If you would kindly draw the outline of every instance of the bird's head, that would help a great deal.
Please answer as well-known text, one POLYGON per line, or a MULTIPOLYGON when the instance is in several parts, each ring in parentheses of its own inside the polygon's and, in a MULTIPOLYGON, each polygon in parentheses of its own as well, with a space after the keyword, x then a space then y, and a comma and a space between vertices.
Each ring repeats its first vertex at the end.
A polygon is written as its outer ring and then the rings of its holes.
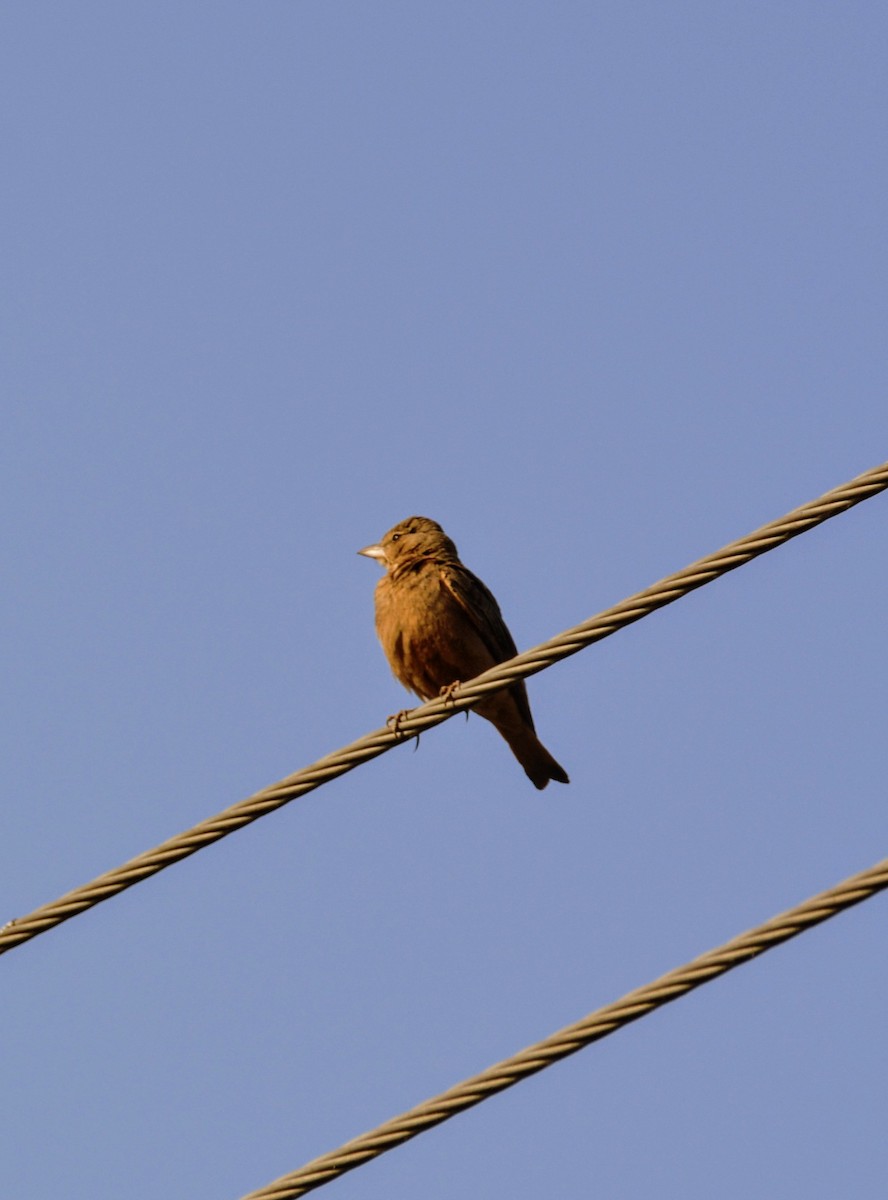
POLYGON ((458 554, 455 546, 437 522, 425 517, 413 516, 397 524, 385 534, 379 543, 362 548, 358 553, 377 560, 391 573, 403 570, 421 559, 437 559, 447 561, 458 561, 458 554))

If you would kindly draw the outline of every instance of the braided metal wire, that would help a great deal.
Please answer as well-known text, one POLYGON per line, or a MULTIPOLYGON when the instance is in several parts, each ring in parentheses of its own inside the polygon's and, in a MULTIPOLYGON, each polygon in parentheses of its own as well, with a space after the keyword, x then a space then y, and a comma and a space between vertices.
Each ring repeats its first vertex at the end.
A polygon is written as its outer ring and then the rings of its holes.
POLYGON ((0 929, 0 954, 54 927, 293 800, 389 750, 398 743, 440 723, 516 679, 528 677, 598 641, 870 497, 888 488, 888 463, 884 463, 815 500, 686 567, 569 630, 465 683, 445 699, 435 699, 413 710, 392 726, 379 729, 281 780, 178 835, 0 929))
POLYGON ((594 1012, 536 1044, 474 1076, 262 1188, 245 1196, 241 1200, 294 1200, 551 1065, 848 908, 888 887, 888 858, 678 968, 594 1012))

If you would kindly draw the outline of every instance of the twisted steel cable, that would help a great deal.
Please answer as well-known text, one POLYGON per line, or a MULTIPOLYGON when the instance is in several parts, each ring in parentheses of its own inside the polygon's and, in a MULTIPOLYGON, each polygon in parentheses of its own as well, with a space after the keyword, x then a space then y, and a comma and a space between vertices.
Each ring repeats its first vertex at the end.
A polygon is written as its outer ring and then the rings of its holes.
POLYGON ((459 686, 449 697, 436 699, 414 709, 392 727, 381 728, 279 781, 114 869, 0 928, 0 955, 54 927, 293 800, 389 750, 398 743, 436 725, 514 680, 528 677, 594 643, 870 497, 888 488, 888 463, 882 464, 634 595, 569 630, 459 686))
POLYGON ((848 908, 888 887, 888 858, 678 968, 590 1014, 536 1044, 474 1076, 258 1190, 245 1195, 241 1200, 293 1200, 353 1169, 568 1056, 848 908))

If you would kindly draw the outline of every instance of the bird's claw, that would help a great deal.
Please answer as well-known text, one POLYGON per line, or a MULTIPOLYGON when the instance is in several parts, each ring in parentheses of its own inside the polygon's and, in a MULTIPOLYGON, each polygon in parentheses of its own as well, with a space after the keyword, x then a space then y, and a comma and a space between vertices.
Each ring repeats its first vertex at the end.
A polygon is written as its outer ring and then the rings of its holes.
MULTIPOLYGON (((461 686, 461 681, 457 680, 441 688, 438 696, 444 700, 446 704, 454 705, 456 701, 454 692, 461 686)), ((466 722, 469 718, 469 710, 465 709, 466 722)))
POLYGON ((396 737, 403 738, 407 736, 401 728, 401 723, 409 714, 411 710, 407 709, 403 709, 397 713, 389 716, 386 721, 386 725, 396 737))
POLYGON ((414 752, 419 748, 420 732, 413 735, 409 735, 401 729, 401 722, 410 714, 411 710, 405 709, 388 717, 386 723, 387 727, 390 728, 395 737, 402 740, 409 736, 415 736, 416 740, 414 752))

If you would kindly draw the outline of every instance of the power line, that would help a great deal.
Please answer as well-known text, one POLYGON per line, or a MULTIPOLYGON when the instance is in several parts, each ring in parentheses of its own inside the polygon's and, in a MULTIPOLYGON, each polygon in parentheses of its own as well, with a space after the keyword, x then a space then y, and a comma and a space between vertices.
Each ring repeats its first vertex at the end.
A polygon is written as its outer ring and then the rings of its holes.
POLYGON ((687 993, 881 891, 888 887, 888 858, 678 968, 590 1014, 579 1021, 334 1150, 246 1196, 241 1200, 294 1200, 555 1063, 687 993))
POLYGON ((140 855, 0 929, 0 955, 64 922, 297 798, 389 750, 405 738, 429 729, 516 679, 528 677, 598 641, 874 495, 888 488, 888 463, 884 463, 668 577, 539 646, 489 670, 456 690, 452 696, 419 706, 398 723, 397 731, 387 727, 373 732, 140 855))

